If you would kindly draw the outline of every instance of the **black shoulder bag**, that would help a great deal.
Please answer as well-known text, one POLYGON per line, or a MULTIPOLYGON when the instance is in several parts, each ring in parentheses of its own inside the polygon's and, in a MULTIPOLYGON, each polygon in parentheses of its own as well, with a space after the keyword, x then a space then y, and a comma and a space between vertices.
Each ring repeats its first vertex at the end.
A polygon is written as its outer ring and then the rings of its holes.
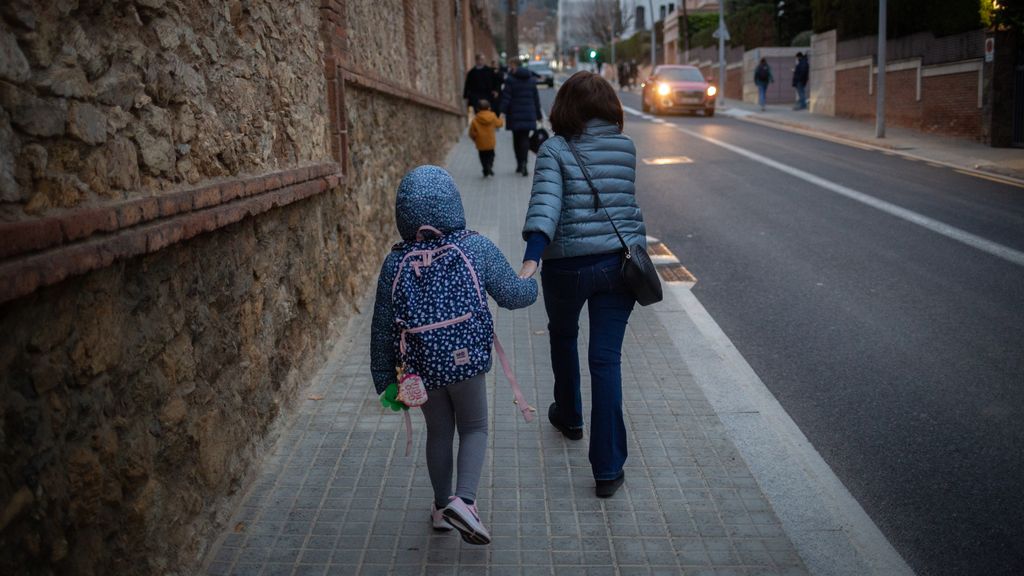
POLYGON ((659 276, 656 269, 645 248, 639 244, 628 246, 621 235, 606 208, 601 205, 599 192, 591 178, 576 148, 570 141, 566 139, 569 148, 581 170, 594 196, 595 202, 595 210, 602 208, 623 248, 623 256, 621 268, 621 275, 626 285, 641 306, 645 306, 662 301, 663 294, 659 276))

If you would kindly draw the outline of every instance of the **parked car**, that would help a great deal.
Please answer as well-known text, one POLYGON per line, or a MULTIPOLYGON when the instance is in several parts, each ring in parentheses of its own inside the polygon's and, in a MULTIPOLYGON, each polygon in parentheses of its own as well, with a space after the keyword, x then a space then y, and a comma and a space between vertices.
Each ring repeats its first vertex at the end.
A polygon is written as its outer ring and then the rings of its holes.
POLYGON ((546 84, 550 87, 553 87, 554 83, 554 73, 547 61, 532 61, 527 64, 529 70, 538 77, 538 84, 546 84))
POLYGON ((704 115, 709 117, 714 116, 717 88, 706 80, 699 69, 693 66, 675 65, 663 65, 655 68, 654 72, 642 85, 642 108, 645 113, 653 110, 656 114, 667 112, 688 112, 693 115, 702 110, 704 115))

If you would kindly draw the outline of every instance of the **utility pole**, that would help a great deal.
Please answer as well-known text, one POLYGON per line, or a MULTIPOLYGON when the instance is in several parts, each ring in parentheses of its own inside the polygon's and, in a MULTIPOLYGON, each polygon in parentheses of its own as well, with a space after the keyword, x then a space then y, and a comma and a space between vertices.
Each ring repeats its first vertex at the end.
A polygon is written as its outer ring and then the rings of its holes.
POLYGON ((726 58, 725 54, 726 28, 724 12, 724 8, 725 0, 718 0, 719 10, 719 28, 718 32, 719 48, 719 84, 718 88, 719 102, 724 100, 726 92, 726 58))
POLYGON ((651 71, 653 75, 654 68, 657 66, 657 57, 656 59, 657 50, 656 27, 655 28, 656 18, 653 5, 653 0, 648 0, 648 3, 651 16, 651 71))
POLYGON ((876 88, 877 92, 876 109, 876 138, 885 138, 885 91, 887 36, 887 25, 886 20, 887 4, 886 0, 880 0, 879 9, 879 13, 877 59, 877 77, 876 88))
POLYGON ((684 59, 683 64, 689 64, 690 37, 688 27, 688 23, 687 0, 681 0, 682 12, 682 24, 684 47, 684 59))
POLYGON ((506 30, 507 42, 507 51, 506 64, 512 59, 519 60, 518 32, 517 11, 518 0, 508 0, 507 5, 506 30))

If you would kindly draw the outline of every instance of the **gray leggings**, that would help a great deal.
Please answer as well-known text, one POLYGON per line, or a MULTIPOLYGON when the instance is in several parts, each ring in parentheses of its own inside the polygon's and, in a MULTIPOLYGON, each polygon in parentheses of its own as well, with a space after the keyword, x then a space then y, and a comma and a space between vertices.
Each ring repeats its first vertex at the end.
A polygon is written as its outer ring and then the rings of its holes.
POLYGON ((441 389, 428 392, 428 400, 421 408, 427 426, 426 454, 428 470, 434 492, 435 505, 440 509, 447 505, 451 492, 453 465, 453 446, 454 434, 457 428, 460 440, 458 458, 457 486, 454 495, 464 499, 475 500, 486 450, 488 433, 488 416, 485 377, 485 372, 465 380, 455 383, 441 389))

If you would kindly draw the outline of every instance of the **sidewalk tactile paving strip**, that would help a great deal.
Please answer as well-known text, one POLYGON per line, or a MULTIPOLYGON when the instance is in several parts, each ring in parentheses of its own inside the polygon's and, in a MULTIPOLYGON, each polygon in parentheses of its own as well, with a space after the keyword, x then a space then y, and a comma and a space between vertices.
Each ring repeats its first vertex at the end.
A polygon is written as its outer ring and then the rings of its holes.
POLYGON ((692 285, 696 284, 697 278, 687 269, 679 263, 670 263, 668 264, 657 264, 656 268, 664 282, 677 283, 682 283, 692 285))
MULTIPOLYGON (((545 421, 551 378, 543 302, 520 311, 495 310, 496 329, 529 401, 541 410, 533 423, 525 424, 515 409, 505 376, 489 373, 490 444, 478 495, 481 514, 492 533, 492 545, 481 547, 463 543, 456 533, 433 533, 429 523, 431 490, 424 459, 424 427, 420 415, 414 414, 414 457, 403 457, 405 439, 401 416, 381 408, 370 383, 369 346, 371 302, 367 301, 289 418, 287 426, 206 559, 206 574, 299 575, 610 575, 799 575, 807 572, 771 508, 707 400, 677 355, 665 328, 652 310, 638 307, 632 315, 623 350, 623 399, 629 438, 625 485, 613 499, 599 500, 594 495, 586 441, 569 442, 545 421)), ((501 132, 495 178, 482 180, 473 146, 464 138, 449 155, 449 168, 460 185, 470 227, 492 238, 516 264, 524 247, 519 234, 532 180, 514 175, 510 135, 501 132)), ((586 317, 581 315, 581 359, 586 360, 586 317)), ((590 380, 585 360, 582 365, 584 383, 590 380)), ((584 403, 589 407, 589 388, 584 384, 584 403)))

